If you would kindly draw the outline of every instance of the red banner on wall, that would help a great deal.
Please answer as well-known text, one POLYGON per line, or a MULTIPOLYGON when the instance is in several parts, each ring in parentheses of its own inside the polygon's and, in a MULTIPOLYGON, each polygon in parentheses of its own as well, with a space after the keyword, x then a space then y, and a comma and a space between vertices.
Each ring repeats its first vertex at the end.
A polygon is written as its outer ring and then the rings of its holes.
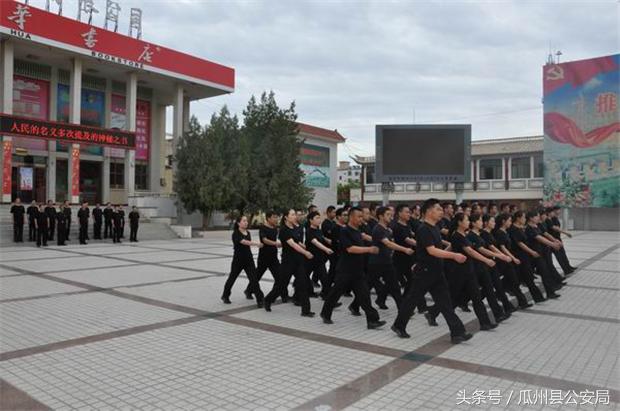
POLYGON ((6 195, 11 195, 12 183, 12 141, 3 141, 3 165, 2 188, 2 193, 6 195))
POLYGON ((71 195, 74 196, 79 197, 80 193, 79 180, 80 182, 80 151, 78 147, 73 147, 72 145, 71 149, 72 165, 72 171, 71 169, 72 176, 72 180, 71 195))

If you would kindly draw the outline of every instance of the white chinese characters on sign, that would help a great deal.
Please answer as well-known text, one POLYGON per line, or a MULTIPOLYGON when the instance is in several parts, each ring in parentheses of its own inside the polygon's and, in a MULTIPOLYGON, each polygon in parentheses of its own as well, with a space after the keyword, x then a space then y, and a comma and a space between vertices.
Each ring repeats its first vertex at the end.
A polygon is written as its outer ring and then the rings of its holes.
POLYGON ((92 49, 96 44, 98 40, 95 38, 97 34, 97 31, 93 28, 92 28, 87 32, 80 35, 84 38, 84 42, 87 47, 92 49))
POLYGON ((152 59, 153 51, 150 50, 150 45, 146 45, 141 55, 139 56, 138 61, 143 61, 147 62, 152 63, 152 59))
POLYGON ((26 20, 26 18, 31 16, 31 13, 28 11, 29 7, 25 5, 21 4, 17 4, 16 9, 13 13, 8 19, 11 20, 23 31, 26 20))

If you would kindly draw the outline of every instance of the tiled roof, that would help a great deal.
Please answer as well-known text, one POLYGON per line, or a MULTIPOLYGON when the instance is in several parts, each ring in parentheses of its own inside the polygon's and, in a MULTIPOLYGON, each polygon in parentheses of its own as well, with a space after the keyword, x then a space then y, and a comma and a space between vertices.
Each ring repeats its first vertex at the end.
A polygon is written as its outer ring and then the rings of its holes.
POLYGON ((320 137, 339 142, 344 142, 345 138, 337 130, 331 130, 302 123, 296 122, 299 127, 299 132, 313 137, 320 137))

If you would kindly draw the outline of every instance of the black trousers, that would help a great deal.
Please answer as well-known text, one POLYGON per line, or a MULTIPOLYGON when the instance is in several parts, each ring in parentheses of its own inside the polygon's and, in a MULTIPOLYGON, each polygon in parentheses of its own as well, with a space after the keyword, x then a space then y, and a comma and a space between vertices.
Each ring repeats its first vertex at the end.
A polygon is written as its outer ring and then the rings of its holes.
MULTIPOLYGON (((336 270, 338 262, 339 256, 338 252, 334 252, 333 254, 328 257, 329 264, 328 275, 327 280, 328 288, 332 287, 334 283, 336 275, 336 270)), ((322 284, 322 288, 323 287, 327 286, 324 284, 322 284)))
POLYGON ((540 276, 543 284, 543 286, 547 295, 554 293, 557 285, 548 269, 545 259, 542 255, 536 258, 532 258, 531 262, 533 267, 536 269, 536 273, 540 276))
POLYGON ((86 244, 87 236, 87 232, 88 224, 86 223, 80 222, 79 233, 79 243, 82 244, 86 244))
POLYGON ((109 237, 113 237, 114 235, 114 230, 112 224, 112 220, 104 219, 104 239, 105 239, 109 237))
POLYGON ((100 218, 99 220, 95 219, 94 221, 93 228, 94 239, 101 239, 102 224, 102 220, 100 218))
POLYGON ((342 270, 339 266, 335 280, 334 285, 329 292, 325 301, 320 315, 325 318, 330 318, 337 302, 347 290, 352 290, 360 306, 365 313, 367 322, 375 322, 379 320, 379 313, 371 305, 369 289, 362 272, 357 272, 353 273, 342 270))
POLYGON ((67 222, 66 229, 66 233, 65 240, 68 241, 69 239, 71 223, 70 219, 68 219, 67 222))
POLYGON ((514 311, 514 307, 508 298, 503 284, 501 275, 496 262, 496 266, 488 269, 491 279, 497 300, 501 303, 505 312, 508 313, 514 311))
POLYGON ((120 237, 123 238, 124 238, 124 234, 125 226, 124 220, 121 224, 120 231, 120 237))
POLYGON ((430 292, 439 313, 443 315, 449 327, 452 336, 457 336, 465 333, 465 328, 462 322, 455 313, 447 282, 443 272, 432 272, 426 267, 415 266, 412 286, 403 297, 402 303, 398 310, 398 315, 394 323, 394 327, 406 331, 406 327, 413 313, 416 302, 423 298, 426 293, 430 292))
POLYGON ((256 273, 256 269, 253 258, 243 258, 238 256, 234 256, 231 265, 231 269, 227 280, 225 284, 222 296, 227 298, 230 297, 232 288, 241 271, 245 271, 249 281, 249 286, 255 296, 258 303, 262 302, 264 297, 259 285, 256 273))
POLYGON ((565 248, 563 246, 558 250, 553 249, 552 252, 556 259, 560 265, 565 275, 566 275, 571 272, 571 265, 567 256, 565 248))
MULTIPOLYGON (((491 322, 483 302, 476 273, 462 269, 454 269, 445 274, 448 283, 453 309, 464 301, 472 300, 473 308, 480 325, 486 325, 491 324, 491 322)), ((429 308, 429 313, 434 319, 440 314, 440 307, 436 304, 429 308)))
MULTIPOLYGON (((328 272, 325 266, 325 260, 316 256, 310 260, 306 260, 306 266, 307 274, 309 278, 312 273, 312 282, 316 282, 320 281, 321 285, 321 290, 320 295, 324 298, 326 298, 331 288, 331 284, 329 279, 328 272), (314 279, 315 275, 318 281, 314 279)), ((310 282, 310 288, 309 292, 314 292, 314 288, 310 282)))
POLYGON ((58 223, 57 230, 57 245, 62 246, 60 245, 65 245, 66 237, 66 230, 65 225, 59 224, 58 223))
MULTIPOLYGON (((367 282, 369 289, 374 288, 377 294, 376 302, 381 305, 386 303, 388 295, 391 295, 396 303, 397 307, 400 306, 402 299, 401 289, 397 279, 393 264, 369 264, 367 275, 367 282)), ((350 306, 354 309, 358 310, 360 306, 360 302, 356 295, 350 306)))
POLYGON ((138 224, 130 224, 130 241, 137 241, 138 224))
POLYGON ((527 286, 534 301, 537 302, 544 300, 544 297, 541 292, 537 285, 535 284, 532 269, 532 265, 531 258, 523 254, 517 256, 521 262, 521 264, 517 265, 517 271, 519 280, 527 286))
POLYGON ((14 221, 13 230, 13 234, 14 242, 23 242, 23 227, 24 223, 23 219, 20 221, 14 221))
POLYGON ((276 280, 272 289, 267 295, 264 300, 270 304, 273 303, 278 296, 283 296, 288 295, 287 289, 291 278, 294 274, 295 278, 294 284, 296 291, 298 301, 301 307, 302 313, 306 313, 310 312, 309 286, 311 286, 305 265, 301 255, 300 257, 290 258, 284 258, 280 267, 280 274, 276 280))
POLYGON ((407 286, 411 284, 412 274, 411 268, 413 264, 410 256, 395 253, 393 256, 393 263, 397 279, 402 287, 406 289, 407 286))
MULTIPOLYGON (((273 258, 266 258, 262 257, 259 252, 259 256, 257 261, 256 276, 258 281, 260 281, 265 272, 269 270, 273 278, 275 284, 278 280, 280 273, 280 264, 277 257, 273 258)), ((249 283, 245 290, 245 294, 252 294, 249 283)))
POLYGON ((493 281, 490 273, 486 266, 475 262, 474 267, 481 290, 482 297, 486 299, 495 317, 496 318, 504 314, 504 311, 500 305, 496 296, 493 281))
POLYGON ((48 228, 46 227, 40 227, 37 231, 37 238, 36 240, 38 248, 42 245, 47 247, 48 233, 49 235, 48 228))
POLYGON ((55 227, 55 220, 53 219, 49 219, 48 224, 48 239, 49 241, 53 241, 54 237, 55 227))
POLYGON ((549 247, 545 247, 545 251, 543 255, 547 267, 549 272, 550 272, 551 276, 555 282, 560 283, 564 280, 564 277, 559 274, 553 263, 552 250, 555 251, 555 250, 549 247))
POLYGON ((513 263, 509 263, 502 261, 498 261, 497 266, 498 270, 503 276, 503 282, 506 289, 514 295, 517 299, 518 303, 520 307, 524 307, 527 303, 527 299, 521 290, 519 284, 519 280, 513 263))
POLYGON ((29 241, 36 241, 37 233, 37 228, 36 228, 34 220, 29 220, 29 241))
POLYGON ((119 243, 121 242, 120 237, 121 239, 121 231, 120 226, 114 226, 111 235, 112 235, 113 243, 119 243))

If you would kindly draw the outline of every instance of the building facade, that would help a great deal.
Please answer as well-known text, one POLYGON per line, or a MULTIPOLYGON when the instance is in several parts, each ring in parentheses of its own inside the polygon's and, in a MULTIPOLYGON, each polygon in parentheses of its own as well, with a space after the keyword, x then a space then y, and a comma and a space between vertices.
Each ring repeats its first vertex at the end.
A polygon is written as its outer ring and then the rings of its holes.
POLYGON ((338 184, 359 183, 361 180, 362 166, 356 164, 352 164, 348 161, 340 161, 338 165, 338 184))

